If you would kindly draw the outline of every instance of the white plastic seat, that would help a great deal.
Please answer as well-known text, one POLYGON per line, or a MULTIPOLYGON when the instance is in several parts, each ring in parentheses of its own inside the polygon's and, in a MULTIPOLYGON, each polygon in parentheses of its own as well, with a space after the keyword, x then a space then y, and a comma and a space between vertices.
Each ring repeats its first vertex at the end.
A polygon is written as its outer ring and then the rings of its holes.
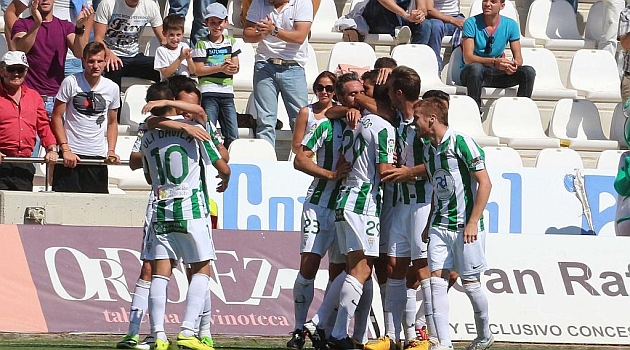
POLYGON ((321 0, 318 10, 313 20, 311 28, 311 35, 309 41, 313 42, 336 43, 342 41, 343 33, 333 30, 334 25, 338 18, 337 13, 336 5, 334 0, 321 0))
POLYGON ((391 53, 391 57, 396 60, 398 66, 407 66, 415 70, 419 75, 421 79, 421 93, 432 89, 441 90, 449 94, 457 94, 457 88, 453 86, 448 86, 442 82, 438 74, 438 66, 437 59, 433 50, 427 45, 408 44, 394 47, 391 53))
POLYGON ((487 169, 504 168, 522 168, 523 164, 522 159, 520 155, 515 149, 508 147, 495 147, 487 146, 482 148, 484 152, 485 156, 485 163, 487 169))
POLYGON ((536 100, 557 100, 561 98, 577 98, 577 90, 565 88, 561 81, 556 58, 552 52, 545 48, 522 48, 523 65, 528 65, 534 68, 536 72, 536 77, 533 89, 532 98, 536 100))
POLYGON ((239 64, 239 72, 233 76, 233 85, 235 91, 253 91, 253 82, 255 59, 255 51, 252 44, 244 42, 242 38, 235 38, 241 48, 241 52, 238 56, 239 64))
MULTIPOLYGON (((512 19, 516 21, 520 29, 520 21, 518 12, 512 1, 506 0, 504 4, 506 5, 500 12, 501 15, 512 19)), ((469 9, 468 17, 472 17, 482 13, 482 0, 474 0, 471 5, 469 9)), ((522 47, 535 47, 535 40, 532 38, 525 37, 521 34, 520 41, 522 47)))
POLYGON ((558 139, 549 137, 544 133, 538 108, 534 101, 525 97, 503 97, 496 100, 491 106, 488 114, 489 124, 489 134, 500 138, 500 142, 516 149, 536 149, 560 147, 560 142, 558 139))
POLYGON ((374 49, 368 44, 364 42, 337 42, 333 47, 330 52, 327 69, 328 71, 335 72, 339 64, 348 64, 360 67, 368 67, 372 69, 376 60, 376 55, 374 49))
POLYGON ((597 42, 600 40, 603 30, 602 24, 604 20, 604 10, 602 1, 599 1, 593 4, 592 4, 589 10, 587 18, 585 25, 585 39, 597 42))
POLYGON ((472 137, 481 147, 488 146, 499 146, 499 138, 494 136, 488 136, 484 130, 480 119, 478 106, 472 98, 468 96, 456 95, 451 95, 450 99, 448 115, 449 122, 449 126, 453 127, 454 129, 472 137))
MULTIPOLYGON (((281 94, 279 94, 278 97, 277 119, 283 123, 281 130, 276 130, 276 140, 292 140, 292 131, 290 125, 288 114, 283 100, 281 94)), ((247 102, 246 111, 247 114, 251 114, 256 120, 258 117, 257 112, 255 106, 253 92, 249 97, 247 102)))
POLYGON ((241 23, 242 1, 240 0, 230 0, 227 2, 228 18, 228 32, 233 36, 237 36, 241 37, 243 30, 243 24, 241 23))
POLYGON ((560 99, 555 106, 550 121, 548 130, 549 136, 558 138, 568 143, 568 148, 590 151, 598 151, 618 148, 617 142, 608 140, 605 136, 601 126, 600 117, 598 110, 594 103, 588 100, 580 99, 560 99))
POLYGON ((594 102, 616 102, 621 101, 620 86, 620 79, 615 58, 608 52, 604 50, 578 50, 573 56, 568 73, 567 83, 567 87, 578 90, 578 94, 594 102))
POLYGON ((554 169, 572 171, 575 169, 583 169, 584 167, 581 156, 575 150, 567 148, 546 148, 539 151, 535 163, 535 168, 554 169))
POLYGON ((618 103, 615 108, 612 117, 610 129, 610 139, 616 141, 617 141, 619 148, 627 149, 628 147, 625 140, 625 135, 626 121, 627 119, 623 113, 623 103, 618 103))
MULTIPOLYGON (((142 169, 131 170, 128 165, 108 165, 109 184, 114 184, 119 188, 123 190, 147 190, 152 187, 147 183, 142 169)), ((116 154, 120 156, 121 160, 128 161, 130 157, 132 147, 137 138, 136 136, 118 136, 115 150, 116 154)))
POLYGON ((619 163, 622 156, 629 151, 626 150, 603 150, 597 158, 596 169, 601 170, 612 170, 616 172, 619 167, 619 163))
POLYGON ((144 85, 148 86, 154 83, 156 83, 155 82, 151 80, 134 77, 122 77, 121 82, 121 92, 126 92, 131 86, 138 85, 144 85))
POLYGON ((304 68, 306 77, 307 85, 310 92, 317 77, 321 72, 318 66, 317 58, 315 49, 308 43, 308 60, 304 68))
POLYGON ((531 3, 528 14, 525 31, 526 36, 534 38, 537 44, 542 44, 547 48, 551 50, 574 50, 586 48, 595 48, 595 42, 590 40, 583 39, 578 30, 576 17, 572 6, 565 0, 536 0, 531 3))
POLYGON ((277 158, 274 147, 267 141, 262 139, 236 139, 229 146, 228 151, 230 155, 230 161, 234 163, 244 161, 264 160, 271 161, 277 161, 277 158))
POLYGON ((141 111, 146 102, 146 95, 149 85, 132 85, 126 91, 120 114, 120 123, 124 125, 129 125, 132 133, 138 130, 138 125, 144 121, 149 114, 142 114, 141 111))

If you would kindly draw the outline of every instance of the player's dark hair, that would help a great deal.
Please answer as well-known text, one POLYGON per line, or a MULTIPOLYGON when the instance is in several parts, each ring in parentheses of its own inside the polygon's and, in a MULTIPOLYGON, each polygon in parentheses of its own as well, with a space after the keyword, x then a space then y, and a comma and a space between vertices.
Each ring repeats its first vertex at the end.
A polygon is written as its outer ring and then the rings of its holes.
POLYGON ((444 125, 448 127, 448 108, 442 99, 434 97, 429 97, 429 98, 417 101, 412 108, 422 108, 424 114, 435 115, 437 120, 444 125))
POLYGON ((345 83, 352 81, 360 81, 357 73, 355 72, 350 72, 341 75, 337 78, 336 87, 335 91, 338 99, 345 94, 345 83))
POLYGON ((376 81, 378 77, 379 74, 379 70, 378 69, 374 69, 374 70, 367 71, 362 74, 361 78, 364 82, 367 81, 371 82, 372 85, 376 85, 376 81))
POLYGON ((184 31, 185 23, 185 18, 179 15, 175 14, 171 14, 167 16, 166 16, 163 21, 163 31, 166 32, 169 30, 179 30, 184 31))
POLYGON ((182 84, 178 86, 176 90, 172 90, 174 95, 176 99, 178 99, 178 95, 182 92, 189 93, 193 93, 197 96, 199 105, 201 102, 202 97, 201 93, 196 84, 194 81, 190 81, 182 84))
POLYGON ((379 70, 377 69, 385 68, 389 68, 393 69, 397 67, 398 66, 396 60, 390 57, 380 57, 375 61, 374 65, 374 69, 379 70))
POLYGON ((377 106, 379 110, 388 110, 392 109, 391 102, 388 92, 388 87, 386 84, 374 85, 373 99, 375 99, 377 106))
POLYGON ((102 43, 93 41, 88 43, 87 43, 83 50, 83 58, 88 58, 86 57, 91 56, 105 51, 105 47, 102 43))
MULTIPOLYGON (((174 96, 167 82, 163 81, 163 82, 154 83, 148 88, 146 96, 146 100, 147 102, 159 100, 173 100, 174 96)), ((166 106, 164 107, 156 107, 151 110, 151 114, 155 116, 164 116, 168 110, 169 110, 173 107, 166 106)))
POLYGON ((450 104, 450 95, 445 92, 441 90, 428 90, 422 95, 422 99, 435 98, 437 98, 443 101, 447 107, 448 108, 450 104))
POLYGON ((421 81, 419 76, 414 69, 404 66, 397 66, 391 73, 388 78, 388 83, 395 91, 400 90, 407 101, 416 101, 419 97, 421 86, 421 81))
POLYGON ((323 78, 327 78, 331 80, 333 86, 335 86, 337 81, 337 76, 333 73, 329 71, 322 71, 316 78, 314 82, 312 87, 314 92, 316 91, 315 87, 318 83, 319 85, 319 80, 323 78))

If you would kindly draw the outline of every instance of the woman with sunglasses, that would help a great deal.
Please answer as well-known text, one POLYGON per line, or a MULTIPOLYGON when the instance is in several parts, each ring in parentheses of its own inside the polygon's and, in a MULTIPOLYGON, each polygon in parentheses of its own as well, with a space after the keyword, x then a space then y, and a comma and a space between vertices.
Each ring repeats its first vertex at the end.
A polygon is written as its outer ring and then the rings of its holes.
POLYGON ((313 90, 317 97, 318 101, 301 108, 296 118, 293 134, 292 143, 292 154, 297 154, 297 152, 302 146, 301 144, 305 136, 318 125, 320 121, 325 120, 325 112, 335 104, 333 98, 337 79, 335 75, 328 71, 323 71, 316 79, 313 85, 313 90))

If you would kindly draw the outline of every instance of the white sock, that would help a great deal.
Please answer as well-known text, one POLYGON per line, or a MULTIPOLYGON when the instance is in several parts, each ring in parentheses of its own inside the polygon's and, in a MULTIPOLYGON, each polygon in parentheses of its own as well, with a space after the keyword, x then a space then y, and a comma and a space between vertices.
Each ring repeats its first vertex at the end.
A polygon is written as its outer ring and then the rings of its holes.
POLYGON ((477 338, 483 341, 487 341, 491 335, 489 327, 488 304, 487 298, 484 292, 481 288, 480 282, 475 282, 477 283, 464 284, 464 289, 471 302, 474 313, 474 317, 477 333, 477 338))
POLYGON ((362 294, 363 285, 352 275, 347 275, 342 286, 339 301, 338 313, 331 336, 336 339, 343 339, 348 337, 348 328, 351 318, 353 317, 362 294))
POLYGON ((199 318, 200 322, 199 327, 199 337, 206 336, 211 337, 210 325, 211 323, 211 316, 212 312, 211 307, 212 304, 211 299, 210 285, 208 283, 208 288, 205 297, 205 301, 203 311, 199 318))
POLYGON ((390 339, 394 339, 394 327, 393 320, 391 312, 387 309, 386 302, 386 291, 387 287, 386 283, 382 283, 384 284, 379 284, 380 290, 380 294, 382 303, 384 319, 384 332, 390 339))
POLYGON ((293 289, 294 306, 295 324, 295 329, 301 329, 306 320, 310 306, 313 300, 314 292, 314 279, 306 279, 299 273, 298 273, 293 289))
POLYGON ((127 334, 135 336, 138 336, 140 331, 141 322, 144 315, 145 311, 148 311, 148 303, 151 281, 146 281, 141 279, 137 279, 133 293, 132 300, 130 308, 130 314, 129 318, 130 320, 129 329, 127 334))
POLYGON ((168 340, 164 331, 164 320, 167 298, 167 286, 170 279, 169 277, 158 275, 153 275, 149 295, 150 303, 149 310, 152 332, 156 338, 164 341, 168 340))
POLYGON ((201 273, 197 273, 192 276, 186 297, 186 306, 184 320, 181 326, 181 334, 186 337, 194 336, 194 331, 195 321, 201 313, 204 307, 209 280, 209 276, 201 273))
POLYGON ((431 293, 431 298, 433 306, 433 316, 435 324, 437 336, 440 344, 448 347, 452 346, 449 325, 449 302, 447 293, 448 281, 445 279, 438 277, 430 277, 431 293))
MULTIPOLYGON (((317 313, 316 317, 320 322, 315 324, 325 329, 327 325, 329 317, 332 315, 335 309, 339 303, 339 295, 347 273, 344 271, 335 278, 335 279, 329 286, 321 305, 317 313)), ((315 322, 315 317, 312 321, 315 322)))
POLYGON ((373 298, 373 282, 370 277, 363 285, 363 291, 354 315, 354 322, 353 339, 363 344, 367 343, 367 327, 370 317, 370 311, 373 298))
POLYGON ((415 328, 417 329, 421 329, 426 326, 425 307, 424 298, 424 294, 421 289, 421 294, 422 298, 421 302, 418 303, 418 309, 415 318, 415 328))
POLYGON ((408 288, 406 290, 407 295, 405 307, 403 317, 403 325, 406 343, 416 338, 415 329, 415 323, 417 303, 417 293, 416 289, 408 288))
POLYGON ((427 329, 430 339, 438 340, 437 332, 434 320, 433 312, 433 308, 431 288, 431 279, 425 279, 420 282, 421 284, 421 289, 423 296, 423 307, 425 314, 425 318, 427 329))
POLYGON ((391 312, 394 326, 394 341, 400 341, 400 334, 402 330, 402 318, 406 302, 406 279, 396 279, 388 278, 387 282, 386 303, 388 311, 391 312))

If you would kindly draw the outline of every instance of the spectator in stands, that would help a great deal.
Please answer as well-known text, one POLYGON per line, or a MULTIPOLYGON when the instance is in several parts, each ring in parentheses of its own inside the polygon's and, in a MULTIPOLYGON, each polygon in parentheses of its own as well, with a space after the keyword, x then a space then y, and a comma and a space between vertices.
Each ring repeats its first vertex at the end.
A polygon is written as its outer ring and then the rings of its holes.
POLYGON ((428 44, 432 25, 425 18, 427 11, 426 0, 416 0, 412 1, 404 0, 369 0, 363 12, 363 16, 370 28, 369 33, 376 34, 389 34, 395 37, 398 44, 405 44, 410 42, 413 44, 428 44))
POLYGON ((428 44, 435 52, 438 63, 439 72, 441 72, 443 67, 443 63, 441 55, 441 47, 444 36, 453 36, 452 43, 452 47, 458 47, 461 43, 461 32, 465 20, 464 15, 460 13, 460 4, 459 0, 427 0, 427 12, 431 26, 431 33, 428 44))
POLYGON ((233 75, 239 72, 239 61, 238 56, 241 52, 240 45, 231 35, 222 34, 228 23, 227 16, 227 9, 221 3, 212 3, 205 9, 204 18, 209 31, 208 35, 197 43, 192 53, 202 95, 202 104, 208 116, 213 124, 220 123, 222 133, 225 139, 224 144, 228 148, 232 141, 238 139, 238 123, 236 110, 234 102, 233 75))
POLYGON ((292 130, 299 109, 308 103, 308 91, 305 74, 304 67, 308 59, 308 44, 307 37, 310 31, 313 18, 312 3, 308 0, 255 0, 249 9, 243 37, 246 42, 258 43, 254 75, 254 87, 253 92, 257 117, 257 134, 259 138, 267 140, 275 147, 275 127, 277 119, 278 93, 282 94, 292 130))
POLYGON ((69 48, 76 57, 81 57, 83 48, 87 43, 93 20, 94 10, 90 7, 83 6, 76 20, 77 26, 66 20, 62 20, 53 15, 54 0, 45 1, 33 0, 30 4, 31 16, 16 20, 12 28, 12 41, 17 50, 25 52, 30 63, 29 72, 25 80, 26 85, 39 92, 43 99, 49 116, 51 115, 55 97, 64 78, 66 55, 69 48))
POLYGON ((94 41, 104 44, 106 48, 106 63, 105 76, 113 81, 120 87, 122 77, 135 77, 159 82, 160 74, 154 68, 154 57, 146 56, 139 49, 140 38, 146 24, 150 24, 156 37, 160 43, 166 42, 162 33, 162 20, 158 4, 151 0, 105 0, 100 3, 95 15, 94 32, 94 41))
POLYGON ((176 75, 183 75, 188 76, 195 74, 195 66, 192 60, 191 54, 192 50, 187 43, 182 41, 184 37, 184 29, 185 19, 178 15, 168 15, 163 22, 163 34, 166 40, 165 44, 157 48, 154 64, 154 68, 160 73, 161 79, 166 79, 176 75))
MULTIPOLYGON (((247 21, 246 16, 249 9, 252 3, 252 0, 242 0, 241 5, 241 14, 240 19, 241 23, 244 27, 247 21)), ((321 2, 321 0, 311 0, 313 8, 313 18, 314 18, 317 12, 321 2)))
POLYGON ((462 34, 463 40, 462 46, 463 54, 462 70, 460 76, 462 84, 467 87, 467 94, 475 100, 481 111, 481 94, 483 86, 503 88, 519 85, 517 93, 518 97, 531 97, 536 73, 532 67, 523 65, 520 41, 520 31, 517 23, 512 19, 499 15, 500 10, 505 7, 505 0, 482 0, 482 6, 483 12, 465 21, 462 34), (513 58, 512 60, 505 57, 505 47, 509 43, 513 58))
POLYGON ((108 193, 108 171, 106 165, 80 165, 82 159, 104 160, 109 164, 119 164, 120 159, 115 150, 118 133, 117 110, 120 106, 120 91, 115 83, 101 75, 106 64, 106 48, 101 42, 91 42, 86 45, 83 54, 84 72, 72 75, 63 80, 55 102, 52 119, 52 127, 64 161, 63 165, 59 164, 55 166, 52 191, 63 192, 108 193), (65 123, 63 120, 65 112, 65 123))
POLYGON ((601 50, 605 50, 611 53, 616 58, 617 50, 618 32, 620 21, 620 15, 626 4, 626 0, 603 0, 603 6, 604 16, 602 26, 602 33, 600 38, 598 41, 598 48, 601 50))
POLYGON ((4 157, 30 157, 38 134, 47 151, 45 158, 46 162, 53 162, 57 161, 56 141, 50 127, 49 121, 41 98, 37 92, 27 87, 24 83, 28 70, 29 65, 25 53, 18 51, 9 51, 2 58, 0 62, 0 76, 1 80, 0 93, 0 138, 0 190, 32 191, 34 174, 34 168, 32 164, 2 162, 4 157))
POLYGON ((626 7, 621 13, 619 19, 618 39, 622 49, 621 56, 622 54, 622 69, 623 75, 621 81, 621 90, 622 102, 625 102, 630 96, 630 7, 626 7))
MULTIPOLYGON (((217 0, 194 0, 193 3, 193 19, 190 38, 193 47, 195 46, 198 40, 201 40, 207 36, 208 32, 205 23, 203 13, 207 6, 215 2, 217 0)), ((189 0, 169 0, 169 15, 178 15, 181 17, 185 18, 189 9, 191 1, 189 0)))

